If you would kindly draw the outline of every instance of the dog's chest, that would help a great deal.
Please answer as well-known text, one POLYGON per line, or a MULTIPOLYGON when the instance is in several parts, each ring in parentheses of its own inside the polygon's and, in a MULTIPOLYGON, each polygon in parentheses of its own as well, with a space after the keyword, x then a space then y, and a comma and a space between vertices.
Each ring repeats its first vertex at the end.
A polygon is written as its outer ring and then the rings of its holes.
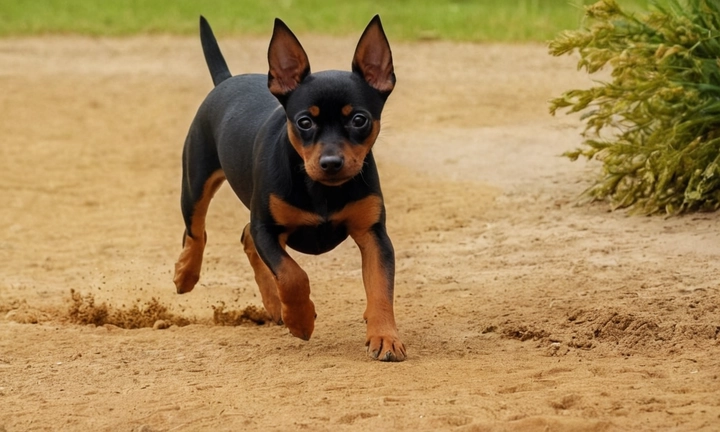
POLYGON ((362 231, 366 230, 379 221, 382 211, 382 199, 376 195, 369 195, 359 200, 348 203, 338 210, 328 211, 326 206, 315 206, 312 211, 299 208, 289 203, 276 195, 272 194, 269 201, 269 207, 270 213, 276 224, 284 227, 291 232, 300 227, 316 228, 320 232, 324 232, 333 227, 345 226, 352 231, 362 231))
POLYGON ((348 203, 339 210, 329 212, 324 208, 316 208, 311 211, 305 210, 292 205, 275 195, 271 195, 269 203, 270 213, 276 224, 283 227, 288 236, 287 244, 294 249, 304 253, 317 254, 327 252, 346 239, 348 235, 360 234, 367 231, 380 221, 382 212, 382 199, 376 195, 369 195, 362 199, 348 203))
POLYGON ((297 227, 288 232, 287 245, 293 249, 303 253, 316 255, 324 253, 333 249, 348 237, 348 232, 346 226, 342 225, 337 226, 329 222, 314 226, 303 226, 297 227))
POLYGON ((325 208, 313 209, 319 212, 304 210, 294 206, 272 195, 270 199, 270 212, 276 224, 282 226, 287 236, 287 245, 294 249, 304 253, 313 254, 320 254, 331 250, 348 237, 348 231, 345 222, 333 217, 325 208))

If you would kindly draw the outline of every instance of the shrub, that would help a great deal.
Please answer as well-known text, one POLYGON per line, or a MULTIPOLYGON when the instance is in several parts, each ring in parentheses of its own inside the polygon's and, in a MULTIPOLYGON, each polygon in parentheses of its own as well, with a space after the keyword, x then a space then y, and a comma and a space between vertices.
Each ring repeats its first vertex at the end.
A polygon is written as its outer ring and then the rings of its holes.
POLYGON ((609 65, 612 69, 610 80, 585 90, 571 90, 551 101, 551 113, 566 108, 568 113, 581 112, 585 127, 582 147, 564 154, 574 161, 581 156, 602 161, 602 174, 583 196, 592 200, 608 200, 613 209, 628 208, 632 211, 649 214, 659 212, 670 214, 699 210, 716 210, 720 205, 720 0, 651 0, 651 11, 640 14, 627 13, 613 0, 603 0, 586 7, 586 26, 579 30, 562 32, 550 44, 550 53, 556 56, 577 51, 580 57, 577 67, 592 74, 609 65))

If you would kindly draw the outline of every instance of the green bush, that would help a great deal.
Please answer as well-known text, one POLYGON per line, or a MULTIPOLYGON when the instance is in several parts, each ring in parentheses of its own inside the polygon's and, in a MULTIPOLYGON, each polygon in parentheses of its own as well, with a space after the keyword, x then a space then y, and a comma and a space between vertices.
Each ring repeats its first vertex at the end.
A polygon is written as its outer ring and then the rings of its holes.
POLYGON ((581 112, 586 125, 582 147, 564 154, 574 161, 581 156, 602 161, 602 176, 583 194, 588 199, 609 201, 613 209, 624 208, 647 214, 662 212, 669 214, 700 210, 717 210, 720 206, 720 0, 676 0, 652 1, 652 10, 641 14, 629 14, 613 0, 603 0, 586 8, 586 26, 579 30, 563 32, 550 43, 550 53, 556 56, 577 51, 580 57, 578 67, 592 74, 607 66, 612 68, 611 79, 586 90, 571 90, 551 101, 551 114, 566 107, 569 113, 581 112))

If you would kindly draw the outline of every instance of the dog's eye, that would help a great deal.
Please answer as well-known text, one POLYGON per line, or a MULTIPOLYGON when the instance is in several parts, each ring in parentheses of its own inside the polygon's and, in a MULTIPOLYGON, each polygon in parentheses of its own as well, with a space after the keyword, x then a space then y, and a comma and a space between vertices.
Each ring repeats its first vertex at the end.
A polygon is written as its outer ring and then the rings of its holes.
POLYGON ((352 126, 355 128, 361 128, 367 125, 368 121, 367 117, 365 115, 361 114, 356 114, 352 119, 352 126))
POLYGON ((313 122, 310 118, 305 116, 306 117, 302 117, 296 121, 296 124, 299 129, 304 130, 308 130, 312 128, 313 126, 313 122))

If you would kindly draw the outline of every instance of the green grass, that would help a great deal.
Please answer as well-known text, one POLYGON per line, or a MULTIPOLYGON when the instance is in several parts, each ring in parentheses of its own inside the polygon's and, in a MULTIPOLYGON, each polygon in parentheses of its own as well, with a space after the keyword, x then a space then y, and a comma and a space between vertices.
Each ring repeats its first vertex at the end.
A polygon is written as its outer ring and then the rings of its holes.
MULTIPOLYGON (((198 14, 205 15, 219 35, 246 34, 267 35, 271 32, 272 21, 276 16, 281 18, 297 33, 319 33, 335 35, 355 34, 363 28, 374 14, 380 13, 388 34, 393 39, 417 40, 422 39, 443 39, 473 41, 548 41, 563 29, 577 28, 583 15, 582 6, 594 2, 590 0, 357 0, 342 2, 334 2, 318 0, 279 0, 273 1, 249 0, 0 0, 0 36, 52 34, 74 34, 119 36, 137 34, 196 34, 198 14)), ((620 0, 621 4, 633 9, 647 6, 647 0, 620 0)))

